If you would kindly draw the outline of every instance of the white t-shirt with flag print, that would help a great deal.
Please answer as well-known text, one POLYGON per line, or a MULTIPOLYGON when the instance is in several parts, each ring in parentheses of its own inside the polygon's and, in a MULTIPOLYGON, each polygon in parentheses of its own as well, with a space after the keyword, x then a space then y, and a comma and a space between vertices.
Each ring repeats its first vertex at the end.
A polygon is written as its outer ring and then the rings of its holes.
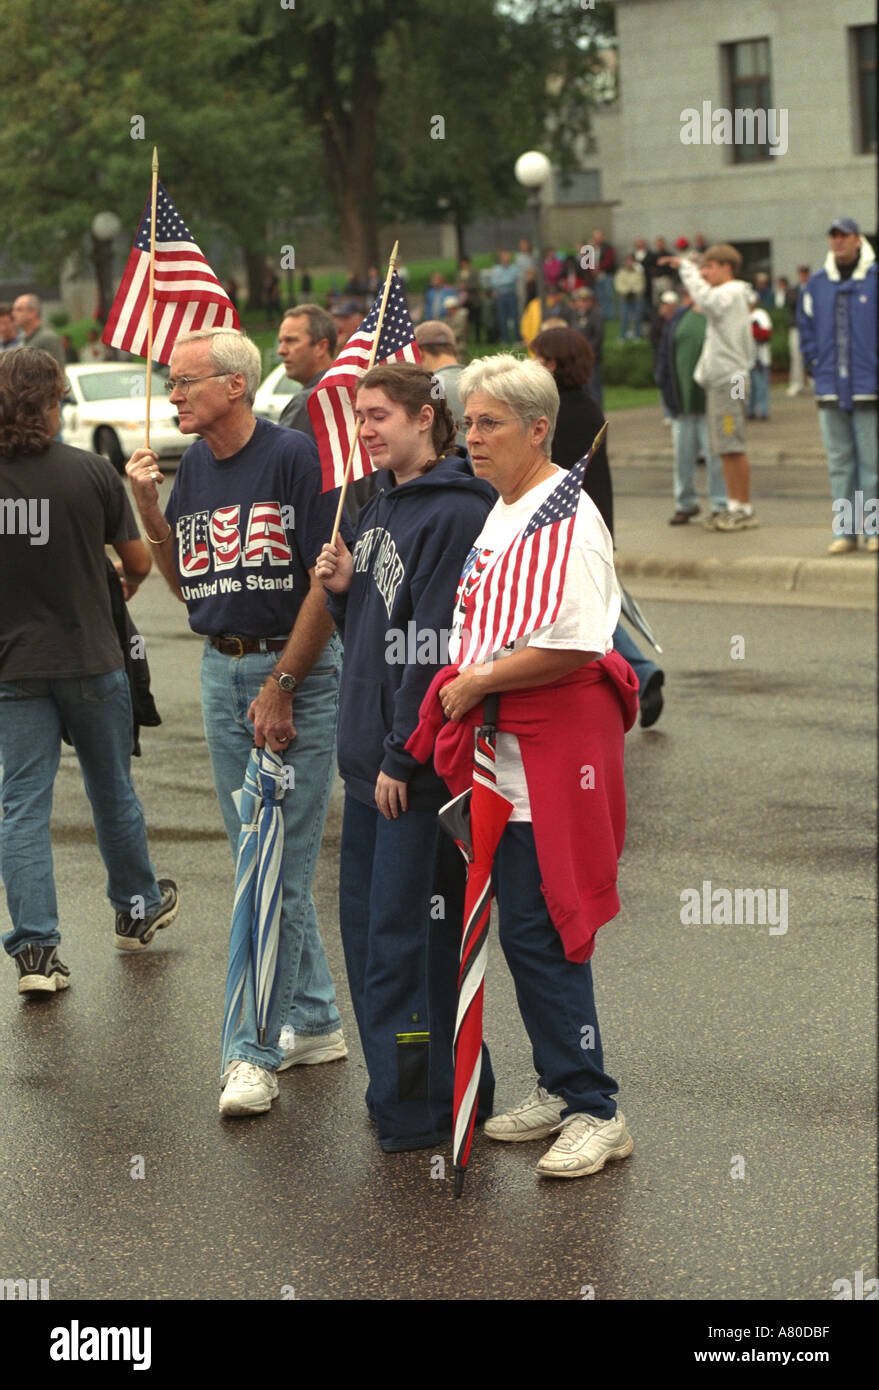
MULTIPOLYGON (((574 525, 561 602, 555 621, 502 647, 493 654, 500 657, 530 646, 555 650, 578 650, 608 653, 613 647, 613 634, 619 620, 621 601, 613 563, 612 539, 592 499, 581 492, 574 525)), ((454 611, 449 648, 450 662, 459 660, 464 614, 463 599, 492 558, 511 544, 566 472, 557 466, 551 476, 509 505, 498 499, 474 543, 464 568, 465 584, 454 611)), ((511 821, 531 821, 530 801, 517 736, 498 732, 496 743, 498 791, 514 804, 511 821)))

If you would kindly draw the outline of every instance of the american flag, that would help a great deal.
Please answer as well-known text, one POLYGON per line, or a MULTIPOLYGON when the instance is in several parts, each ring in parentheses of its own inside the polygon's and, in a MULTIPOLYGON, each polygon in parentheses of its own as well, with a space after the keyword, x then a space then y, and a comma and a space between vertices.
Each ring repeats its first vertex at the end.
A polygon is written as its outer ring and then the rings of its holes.
MULTIPOLYGON (((162 184, 158 182, 157 191, 152 360, 167 364, 178 336, 194 329, 216 327, 240 328, 237 312, 205 259, 162 184)), ((149 199, 102 336, 103 343, 142 357, 147 356, 147 337, 151 200, 149 199)))
MULTIPOLYGON (((342 485, 352 437, 355 429, 354 402, 357 384, 367 369, 379 316, 382 294, 378 295, 370 311, 311 394, 307 406, 318 446, 323 475, 323 492, 342 485)), ((381 329, 374 365, 404 361, 417 363, 422 360, 398 276, 394 270, 381 329)), ((352 463, 351 480, 359 479, 375 471, 364 446, 359 441, 352 463)))
POLYGON ((512 542, 480 568, 478 561, 462 575, 455 604, 463 607, 464 619, 458 663, 461 667, 480 664, 508 644, 555 621, 561 603, 568 560, 584 473, 605 432, 602 428, 589 451, 552 490, 512 542))

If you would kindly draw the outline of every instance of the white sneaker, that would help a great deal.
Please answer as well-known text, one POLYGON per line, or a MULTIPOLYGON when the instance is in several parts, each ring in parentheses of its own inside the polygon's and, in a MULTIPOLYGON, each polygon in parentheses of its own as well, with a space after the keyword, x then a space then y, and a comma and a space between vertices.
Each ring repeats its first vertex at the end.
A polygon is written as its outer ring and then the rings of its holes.
POLYGON ((545 1137, 559 1129, 561 1114, 566 1104, 563 1098, 549 1094, 539 1083, 527 1098, 508 1112, 490 1117, 485 1123, 484 1133, 492 1139, 510 1142, 524 1142, 545 1137))
POLYGON ((270 1109, 271 1102, 279 1093, 276 1079, 273 1073, 248 1062, 239 1060, 233 1062, 219 1101, 219 1111, 221 1115, 246 1115, 264 1112, 270 1109))
POLYGON ((293 1066, 317 1064, 343 1059, 349 1055, 341 1029, 325 1035, 312 1036, 297 1034, 292 1047, 285 1047, 285 1056, 277 1071, 282 1072, 293 1066))
POLYGON ((570 1116, 562 1123, 560 1136, 535 1167, 538 1174, 551 1177, 570 1178, 592 1174, 601 1170, 608 1159, 623 1159, 633 1151, 634 1143, 621 1112, 617 1111, 613 1119, 604 1120, 587 1113, 577 1113, 570 1116))

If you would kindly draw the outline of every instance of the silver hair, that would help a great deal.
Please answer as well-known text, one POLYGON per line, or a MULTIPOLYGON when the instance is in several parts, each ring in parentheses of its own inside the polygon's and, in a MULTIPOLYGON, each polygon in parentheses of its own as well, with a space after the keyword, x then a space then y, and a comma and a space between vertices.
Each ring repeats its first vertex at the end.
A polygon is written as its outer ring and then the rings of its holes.
POLYGON ((544 366, 535 360, 522 360, 509 353, 474 359, 458 378, 459 393, 466 408, 467 398, 476 391, 483 391, 505 404, 523 427, 528 427, 543 416, 549 420, 548 441, 553 437, 559 409, 559 395, 553 376, 544 366))
POLYGON ((188 343, 204 340, 209 342, 211 363, 218 373, 230 375, 240 373, 245 377, 245 403, 252 406, 262 376, 262 363, 259 349, 244 333, 233 329, 215 327, 192 331, 181 335, 176 339, 175 348, 188 343))

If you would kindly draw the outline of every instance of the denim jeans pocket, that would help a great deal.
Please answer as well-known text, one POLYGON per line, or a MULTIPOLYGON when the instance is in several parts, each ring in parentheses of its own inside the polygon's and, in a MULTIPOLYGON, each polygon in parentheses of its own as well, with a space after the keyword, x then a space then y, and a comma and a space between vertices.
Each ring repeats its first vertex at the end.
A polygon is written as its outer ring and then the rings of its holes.
POLYGON ((79 679, 80 697, 84 702, 103 703, 113 698, 126 682, 125 672, 122 667, 117 670, 79 679))
POLYGON ((429 1099, 429 1050, 430 1046, 428 1033, 396 1034, 397 1052, 397 1085, 399 1101, 423 1101, 429 1099))

